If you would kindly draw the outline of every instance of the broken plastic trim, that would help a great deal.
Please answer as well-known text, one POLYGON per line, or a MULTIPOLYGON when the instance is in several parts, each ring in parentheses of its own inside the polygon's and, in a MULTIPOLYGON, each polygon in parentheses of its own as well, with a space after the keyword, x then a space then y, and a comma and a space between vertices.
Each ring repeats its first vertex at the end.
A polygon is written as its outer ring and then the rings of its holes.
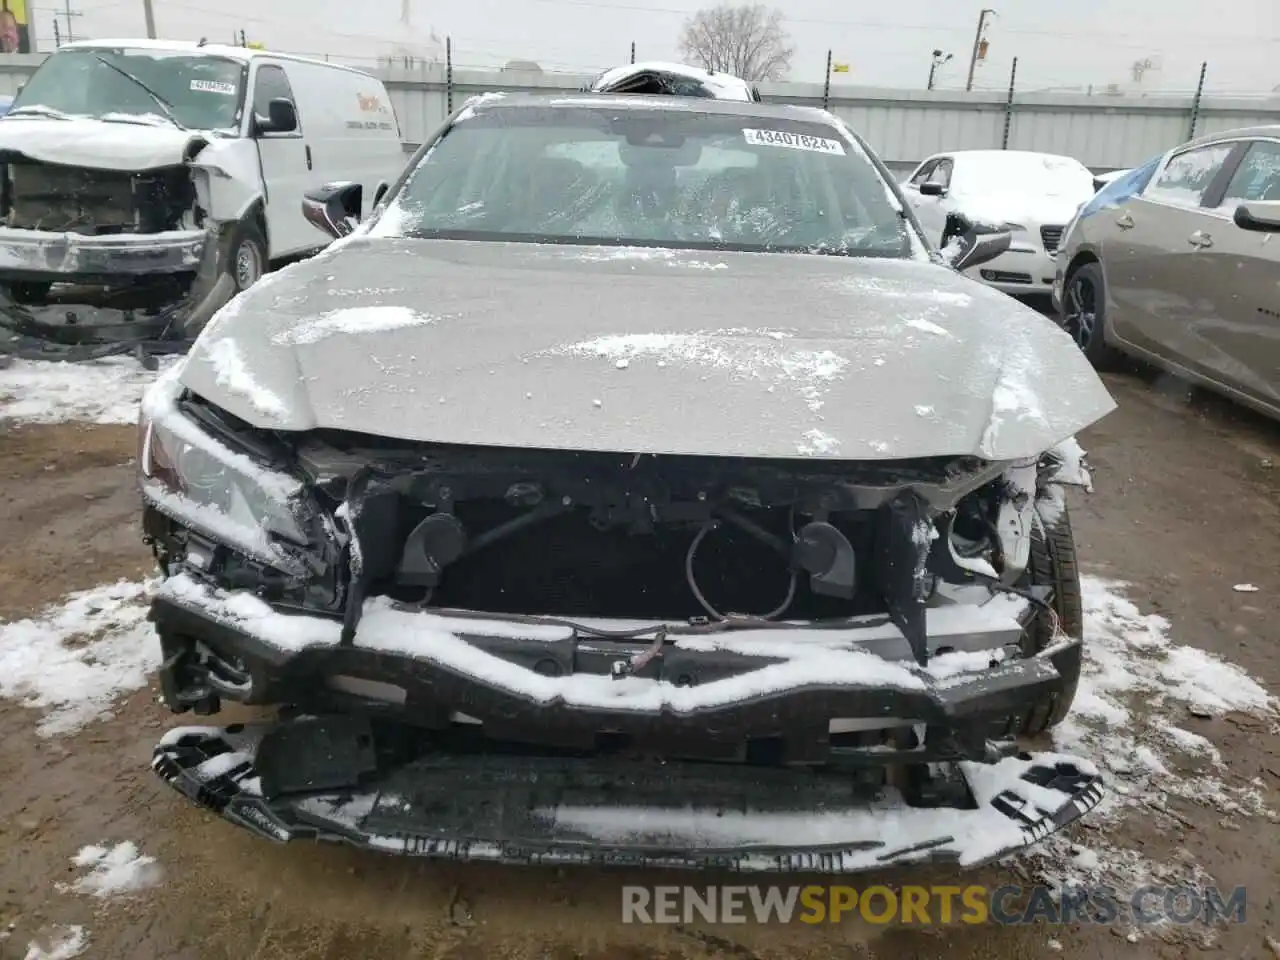
POLYGON ((853 798, 849 777, 767 767, 598 759, 434 754, 395 766, 380 758, 371 729, 359 718, 312 718, 251 727, 193 727, 172 729, 154 749, 152 765, 158 775, 190 800, 263 838, 275 841, 326 840, 402 855, 521 864, 605 864, 765 872, 814 871, 843 875, 908 863, 939 862, 973 869, 1039 842, 1094 809, 1105 796, 1099 774, 1089 761, 1052 754, 1022 754, 992 763, 957 763, 967 803, 886 806, 885 797, 853 798), (898 823, 910 817, 915 836, 886 840, 886 813, 898 823))

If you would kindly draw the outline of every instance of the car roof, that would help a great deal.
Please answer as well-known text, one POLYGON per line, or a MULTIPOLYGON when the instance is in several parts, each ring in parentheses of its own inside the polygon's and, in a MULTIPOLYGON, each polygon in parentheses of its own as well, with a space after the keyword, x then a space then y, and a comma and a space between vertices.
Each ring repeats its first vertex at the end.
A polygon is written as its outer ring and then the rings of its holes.
POLYGON ((367 75, 366 71, 353 67, 313 58, 274 52, 269 50, 214 43, 200 43, 195 41, 165 40, 138 38, 111 38, 66 42, 54 52, 81 49, 112 49, 125 48, 172 53, 200 54, 237 60, 247 63, 259 57, 313 64, 332 69, 367 75))
POLYGON ((719 98, 744 101, 754 101, 751 85, 745 80, 730 73, 709 71, 690 65, 659 61, 643 61, 639 63, 618 66, 606 71, 596 78, 591 85, 592 89, 619 83, 631 78, 648 73, 655 73, 687 78, 699 82, 719 98))
POLYGON ((607 104, 610 109, 641 110, 694 114, 698 113, 739 117, 749 120, 786 120, 823 123, 834 127, 847 125, 829 112, 817 107, 729 100, 699 97, 679 97, 658 95, 581 92, 548 94, 514 93, 488 97, 469 106, 475 113, 500 108, 562 108, 589 107, 607 104))
POLYGON ((989 149, 974 149, 968 150, 950 151, 944 155, 957 158, 972 159, 1005 158, 1010 157, 1067 160, 1075 162, 1075 158, 1067 155, 1033 151, 989 149))
POLYGON ((1176 149, 1189 146, 1196 146, 1208 144, 1228 139, 1259 137, 1280 138, 1280 124, 1271 124, 1237 128, 1204 135, 1180 145, 1176 149))

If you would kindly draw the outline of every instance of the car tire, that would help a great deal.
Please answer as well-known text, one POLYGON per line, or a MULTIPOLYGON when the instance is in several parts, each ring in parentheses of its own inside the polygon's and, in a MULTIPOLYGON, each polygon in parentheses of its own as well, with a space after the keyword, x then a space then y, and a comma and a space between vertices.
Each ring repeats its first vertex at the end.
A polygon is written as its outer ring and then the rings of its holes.
POLYGON ((226 268, 235 285, 235 293, 239 294, 257 282, 267 271, 267 244, 262 232, 253 221, 247 220, 239 223, 234 230, 227 248, 226 268))
POLYGON ((1105 282, 1101 266, 1098 262, 1089 262, 1077 268, 1066 279, 1062 294, 1061 323, 1096 369, 1105 369, 1115 364, 1118 355, 1116 350, 1106 343, 1106 307, 1105 282))
MULTIPOLYGON (((1062 632, 1074 639, 1083 639, 1084 611, 1077 555, 1069 513, 1065 505, 1055 522, 1033 532, 1026 580, 1033 586, 1047 586, 1053 589, 1052 605, 1062 632)), ((1040 700, 1020 722, 1015 732, 1028 737, 1039 734, 1061 723, 1069 713, 1078 688, 1082 664, 1082 648, 1078 644, 1072 653, 1055 661, 1064 679, 1063 687, 1040 700)), ((1047 648, 1054 640, 1054 626, 1049 616, 1037 616, 1024 640, 1024 652, 1031 657, 1047 648)))

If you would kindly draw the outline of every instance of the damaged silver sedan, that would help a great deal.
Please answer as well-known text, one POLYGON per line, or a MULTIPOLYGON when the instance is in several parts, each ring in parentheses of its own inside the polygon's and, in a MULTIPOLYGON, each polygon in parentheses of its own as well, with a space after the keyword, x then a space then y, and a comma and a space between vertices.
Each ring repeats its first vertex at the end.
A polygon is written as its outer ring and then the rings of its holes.
POLYGON ((163 377, 143 403, 139 460, 145 532, 164 574, 151 611, 163 648, 162 691, 170 711, 215 715, 226 701, 281 708, 269 722, 174 729, 155 747, 154 770, 186 796, 267 839, 321 838, 411 855, 520 862, 626 862, 669 866, 849 872, 929 859, 974 866, 1030 844, 1088 812, 1103 796, 1096 768, 1085 759, 1024 749, 1068 713, 1080 674, 1083 636, 1079 577, 1064 486, 1090 484, 1076 434, 1115 404, 1068 336, 1041 315, 957 272, 1005 249, 1009 238, 957 220, 954 264, 929 245, 885 168, 857 135, 825 111, 705 99, 590 95, 488 98, 459 112, 420 150, 382 208, 352 231, 352 202, 340 183, 308 197, 307 210, 341 239, 318 257, 270 276, 215 317, 184 362, 163 377))

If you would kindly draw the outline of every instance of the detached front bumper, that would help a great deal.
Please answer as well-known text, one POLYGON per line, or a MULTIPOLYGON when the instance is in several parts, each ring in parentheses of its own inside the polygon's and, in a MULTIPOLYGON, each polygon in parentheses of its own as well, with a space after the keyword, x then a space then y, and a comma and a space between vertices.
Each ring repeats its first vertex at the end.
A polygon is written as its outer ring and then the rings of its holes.
POLYGON ((983 607, 957 604, 930 609, 930 664, 917 668, 904 637, 887 618, 863 617, 837 629, 808 629, 794 624, 728 633, 670 636, 658 655, 636 667, 653 643, 649 637, 627 641, 599 639, 547 621, 522 623, 394 609, 385 599, 368 602, 353 644, 341 644, 339 621, 280 612, 248 593, 217 590, 183 574, 163 583, 150 612, 163 643, 162 693, 171 710, 212 713, 223 699, 253 704, 293 704, 308 711, 374 714, 437 730, 462 722, 481 726, 492 739, 589 749, 604 738, 668 756, 737 760, 761 743, 782 762, 872 764, 990 758, 987 737, 993 726, 1023 715, 1062 686, 1081 656, 1078 642, 1062 643, 1038 658, 1016 659, 1025 622, 1035 607, 1021 598, 998 597, 983 607), (919 726, 933 729, 925 748, 902 752, 878 743, 857 744, 839 733, 919 726))
POLYGON ((519 864, 598 864, 772 872, 813 871, 842 875, 909 863, 936 862, 974 868, 1034 844, 1091 811, 1104 797, 1097 769, 1086 761, 1053 754, 1012 756, 993 764, 957 764, 969 801, 961 807, 910 807, 892 790, 859 797, 846 776, 773 768, 625 760, 567 760, 549 757, 428 755, 389 769, 378 761, 378 735, 368 723, 352 718, 312 717, 272 725, 228 728, 185 727, 170 731, 154 750, 153 770, 187 798, 264 838, 279 842, 301 839, 344 842, 375 851, 450 860, 480 860, 519 864))
POLYGON ((0 282, 31 281, 60 282, 83 278, 134 276, 191 272, 199 267, 209 237, 206 230, 172 231, 154 234, 128 234, 90 235, 0 227, 0 282))

